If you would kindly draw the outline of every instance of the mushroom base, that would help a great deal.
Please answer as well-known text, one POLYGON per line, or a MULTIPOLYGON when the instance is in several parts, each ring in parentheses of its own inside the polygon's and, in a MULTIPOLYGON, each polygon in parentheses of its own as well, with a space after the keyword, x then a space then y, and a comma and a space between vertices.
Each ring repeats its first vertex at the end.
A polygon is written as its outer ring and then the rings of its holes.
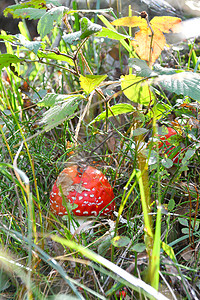
POLYGON ((74 220, 71 220, 70 223, 69 228, 70 232, 74 235, 75 234, 80 234, 81 232, 85 232, 92 231, 92 227, 91 229, 93 222, 94 224, 94 219, 92 218, 87 218, 83 216, 83 217, 81 216, 77 217, 76 215, 76 220, 79 224, 79 227, 74 220))

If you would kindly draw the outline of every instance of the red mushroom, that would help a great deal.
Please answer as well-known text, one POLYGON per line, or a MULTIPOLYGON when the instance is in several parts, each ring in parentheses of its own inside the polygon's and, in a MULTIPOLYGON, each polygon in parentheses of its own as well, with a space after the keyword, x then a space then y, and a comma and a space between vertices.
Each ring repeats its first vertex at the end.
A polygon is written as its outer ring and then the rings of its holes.
POLYGON ((168 133, 164 135, 159 135, 159 139, 161 140, 158 145, 159 149, 163 149, 166 154, 168 154, 174 163, 179 163, 183 160, 180 158, 180 154, 185 150, 183 149, 182 149, 175 154, 173 153, 175 152, 174 150, 178 147, 173 146, 168 140, 171 136, 176 135, 177 135, 177 133, 173 128, 167 127, 167 129, 168 133))
POLYGON ((71 204, 73 213, 77 216, 77 220, 79 224, 83 222, 81 216, 85 219, 90 216, 96 217, 100 212, 102 216, 103 215, 107 215, 112 213, 115 208, 114 195, 113 190, 107 179, 103 173, 93 167, 89 166, 85 168, 81 168, 79 169, 77 165, 72 165, 72 166, 65 168, 59 175, 57 179, 54 184, 53 188, 50 195, 50 207, 52 212, 57 215, 61 216, 68 215, 67 210, 63 203, 63 199, 60 190, 61 190, 66 200, 66 202, 71 204), (75 208, 72 208, 74 204, 75 208))

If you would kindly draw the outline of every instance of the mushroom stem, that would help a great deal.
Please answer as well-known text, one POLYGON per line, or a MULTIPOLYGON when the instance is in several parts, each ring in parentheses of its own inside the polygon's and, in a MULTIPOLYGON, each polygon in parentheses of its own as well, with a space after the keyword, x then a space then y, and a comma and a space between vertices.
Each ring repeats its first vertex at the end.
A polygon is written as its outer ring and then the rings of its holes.
POLYGON ((79 227, 74 220, 71 220, 70 222, 69 229, 71 233, 71 234, 75 235, 73 234, 79 234, 81 232, 85 232, 89 230, 94 221, 92 218, 87 218, 83 216, 79 216, 77 217, 76 215, 76 220, 79 224, 79 227))

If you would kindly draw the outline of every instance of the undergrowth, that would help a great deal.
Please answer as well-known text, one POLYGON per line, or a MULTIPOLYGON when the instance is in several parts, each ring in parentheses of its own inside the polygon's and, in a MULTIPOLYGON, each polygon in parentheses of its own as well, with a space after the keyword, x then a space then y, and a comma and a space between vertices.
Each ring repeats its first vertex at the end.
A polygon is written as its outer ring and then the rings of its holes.
POLYGON ((129 18, 117 19, 112 9, 93 11, 77 10, 76 2, 72 11, 54 1, 25 1, 7 8, 4 13, 23 20, 19 25, 20 34, 14 35, 1 31, 0 39, 5 43, 7 53, 0 55, 1 78, 0 82, 1 148, 0 152, 1 160, 0 205, 1 209, 0 288, 1 296, 8 299, 138 299, 144 296, 154 299, 197 299, 199 295, 199 216, 198 212, 199 192, 199 103, 200 99, 198 47, 195 41, 183 42, 181 47, 168 47, 163 34, 181 31, 181 19, 164 17, 149 21, 146 13, 132 18, 132 11, 129 7, 129 18), (108 218, 96 217, 92 230, 72 235, 69 230, 66 219, 53 215, 49 208, 49 196, 54 182, 64 167, 74 163, 78 165, 92 165, 104 173, 113 187, 117 210, 108 218), (160 146, 160 136, 167 135, 167 128, 174 128, 177 134, 169 139, 173 153, 160 146), (38 36, 31 42, 25 18, 38 20, 38 36), (132 27, 139 27, 140 31, 135 33, 132 27), (172 160, 178 154, 178 161, 172 160))

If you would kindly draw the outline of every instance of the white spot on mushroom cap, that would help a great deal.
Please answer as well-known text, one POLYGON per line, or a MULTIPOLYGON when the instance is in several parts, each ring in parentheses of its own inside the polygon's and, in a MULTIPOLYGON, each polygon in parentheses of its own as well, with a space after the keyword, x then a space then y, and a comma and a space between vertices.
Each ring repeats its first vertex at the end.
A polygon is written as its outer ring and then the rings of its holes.
POLYGON ((84 211, 83 213, 84 215, 89 214, 88 211, 84 211))
POLYGON ((76 213, 81 213, 81 211, 79 210, 75 210, 76 213))
POLYGON ((90 197, 93 198, 94 196, 94 194, 91 194, 90 197))
POLYGON ((96 217, 97 213, 96 211, 95 211, 91 211, 91 214, 94 214, 96 217))
POLYGON ((86 197, 89 195, 86 193, 83 195, 86 197))
POLYGON ((82 200, 83 198, 83 196, 79 196, 79 200, 82 200))

